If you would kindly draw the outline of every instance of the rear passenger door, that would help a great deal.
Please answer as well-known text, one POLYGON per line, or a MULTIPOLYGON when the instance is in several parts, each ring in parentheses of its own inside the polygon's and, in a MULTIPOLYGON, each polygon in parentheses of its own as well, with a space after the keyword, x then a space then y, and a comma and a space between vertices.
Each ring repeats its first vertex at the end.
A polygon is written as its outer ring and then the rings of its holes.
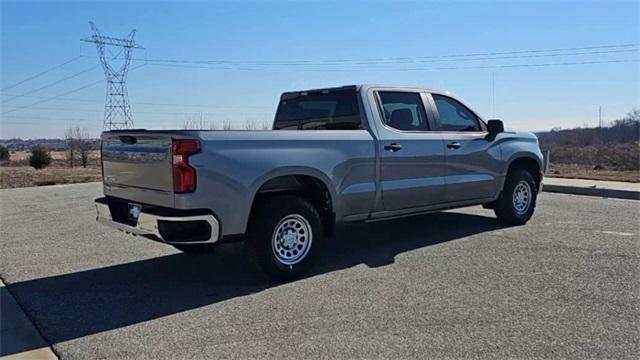
POLYGON ((443 202, 445 169, 444 168, 444 147, 441 135, 429 132, 429 120, 430 114, 425 106, 425 94, 419 91, 379 90, 374 94, 378 107, 378 116, 380 120, 376 122, 378 137, 378 151, 380 158, 380 174, 383 204, 386 211, 393 211, 423 207, 443 202))
POLYGON ((494 142, 486 140, 486 126, 475 113, 454 98, 439 94, 429 95, 435 117, 435 122, 434 126, 443 137, 445 148, 446 175, 445 180, 446 184, 445 197, 446 202, 453 202, 493 197, 497 194, 499 181, 501 163, 499 146, 494 142))

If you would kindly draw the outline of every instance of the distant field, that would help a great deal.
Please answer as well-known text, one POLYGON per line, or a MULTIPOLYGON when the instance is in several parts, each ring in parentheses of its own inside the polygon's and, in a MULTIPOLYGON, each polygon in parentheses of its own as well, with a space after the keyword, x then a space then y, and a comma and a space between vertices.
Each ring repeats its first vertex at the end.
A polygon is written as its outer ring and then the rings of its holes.
MULTIPOLYGON (((86 169, 80 166, 70 168, 66 161, 66 154, 63 152, 51 152, 52 160, 52 164, 46 168, 41 170, 36 170, 28 165, 28 160, 29 152, 18 152, 12 153, 10 162, 4 163, 0 166, 0 188, 13 188, 39 186, 60 184, 79 183, 97 181, 101 181, 101 172, 99 158, 99 152, 95 151, 90 155, 89 163, 86 169)), ((75 164, 79 166, 79 161, 75 164)))
POLYGON ((640 182, 640 171, 636 170, 620 170, 602 169, 594 170, 594 166, 575 164, 560 164, 552 163, 546 176, 551 177, 570 178, 581 179, 602 180, 609 181, 640 182))
MULTIPOLYGON (((17 151, 10 154, 10 164, 7 166, 19 166, 23 164, 21 162, 25 162, 24 165, 28 165, 27 161, 30 154, 30 152, 24 151, 17 151)), ((63 151, 51 151, 50 154, 55 163, 51 166, 60 165, 65 166, 64 162, 66 161, 66 153, 63 151), (59 164, 60 161, 63 164, 59 164)), ((99 159, 100 155, 99 150, 95 150, 90 153, 90 162, 93 162, 93 165, 99 166, 99 159)))
MULTIPOLYGON (((28 165, 29 152, 16 152, 11 155, 11 162, 0 165, 0 188, 13 188, 88 182, 101 181, 101 173, 99 155, 98 150, 91 153, 88 168, 77 166, 71 169, 66 162, 66 154, 62 152, 50 152, 53 159, 52 165, 42 170, 36 170, 28 165)), ((595 168, 593 165, 577 164, 552 163, 546 176, 550 177, 573 178, 613 181, 640 182, 640 170, 620 170, 604 167, 595 168)), ((552 154, 552 162, 554 157, 552 154)))
POLYGON ((21 166, 19 167, 0 167, 0 188, 9 188, 28 187, 49 185, 90 182, 101 180, 101 173, 100 168, 96 167, 81 168, 60 168, 52 167, 41 170, 36 170, 30 167, 21 166))

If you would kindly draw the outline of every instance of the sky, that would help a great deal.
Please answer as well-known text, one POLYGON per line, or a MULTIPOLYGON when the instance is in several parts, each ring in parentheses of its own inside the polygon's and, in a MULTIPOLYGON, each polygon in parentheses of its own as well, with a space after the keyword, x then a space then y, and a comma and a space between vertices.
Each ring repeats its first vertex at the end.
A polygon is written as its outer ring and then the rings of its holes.
MULTIPOLYGON (((136 28, 135 41, 146 49, 134 52, 127 84, 135 128, 181 128, 188 122, 201 118, 205 124, 221 127, 224 121, 241 128, 244 123, 271 121, 281 92, 286 91, 364 83, 414 85, 446 90, 463 100, 485 118, 501 118, 507 128, 536 131, 548 129, 598 125, 600 106, 605 124, 640 106, 640 2, 591 1, 571 2, 539 1, 479 2, 424 1, 256 2, 102 2, 1 1, 1 81, 0 138, 61 138, 68 126, 81 126, 97 137, 102 128, 106 84, 94 44, 79 41, 92 34, 88 22, 93 20, 103 35, 122 38, 136 28)), ((116 57, 118 49, 113 48, 109 56, 116 57)))

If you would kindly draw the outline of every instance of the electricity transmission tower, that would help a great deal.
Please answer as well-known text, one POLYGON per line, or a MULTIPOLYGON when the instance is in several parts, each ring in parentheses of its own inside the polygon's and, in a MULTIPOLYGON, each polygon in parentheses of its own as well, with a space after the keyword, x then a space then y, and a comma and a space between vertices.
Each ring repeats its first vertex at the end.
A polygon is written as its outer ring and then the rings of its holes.
POLYGON ((133 49, 145 49, 134 42, 135 29, 130 32, 126 38, 115 38, 102 35, 93 22, 89 22, 90 26, 93 32, 92 36, 80 40, 87 42, 95 43, 100 61, 106 77, 107 83, 104 116, 103 128, 107 130, 116 129, 127 129, 133 127, 133 120, 131 114, 126 85, 126 81, 133 49), (109 60, 106 51, 111 53, 107 46, 116 47, 121 48, 119 52, 109 60), (113 67, 109 62, 115 60, 123 52, 122 62, 119 67, 113 67))

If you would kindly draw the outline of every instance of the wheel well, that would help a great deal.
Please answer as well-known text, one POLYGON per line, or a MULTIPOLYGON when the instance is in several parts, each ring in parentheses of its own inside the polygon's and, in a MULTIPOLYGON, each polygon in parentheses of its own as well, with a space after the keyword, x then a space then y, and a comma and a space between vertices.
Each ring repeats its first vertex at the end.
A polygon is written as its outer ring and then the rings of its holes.
POLYGON ((508 173, 515 169, 523 169, 529 172, 533 178, 536 184, 536 187, 540 188, 539 187, 541 180, 541 175, 540 166, 538 162, 534 159, 530 157, 523 157, 515 159, 509 166, 508 173))
POLYGON ((325 233, 329 236, 333 233, 335 218, 333 211, 333 205, 331 195, 324 182, 315 177, 306 175, 286 175, 271 179, 264 183, 258 190, 254 198, 251 213, 260 202, 266 201, 271 197, 284 194, 289 194, 297 196, 310 202, 317 210, 322 217, 325 233))

